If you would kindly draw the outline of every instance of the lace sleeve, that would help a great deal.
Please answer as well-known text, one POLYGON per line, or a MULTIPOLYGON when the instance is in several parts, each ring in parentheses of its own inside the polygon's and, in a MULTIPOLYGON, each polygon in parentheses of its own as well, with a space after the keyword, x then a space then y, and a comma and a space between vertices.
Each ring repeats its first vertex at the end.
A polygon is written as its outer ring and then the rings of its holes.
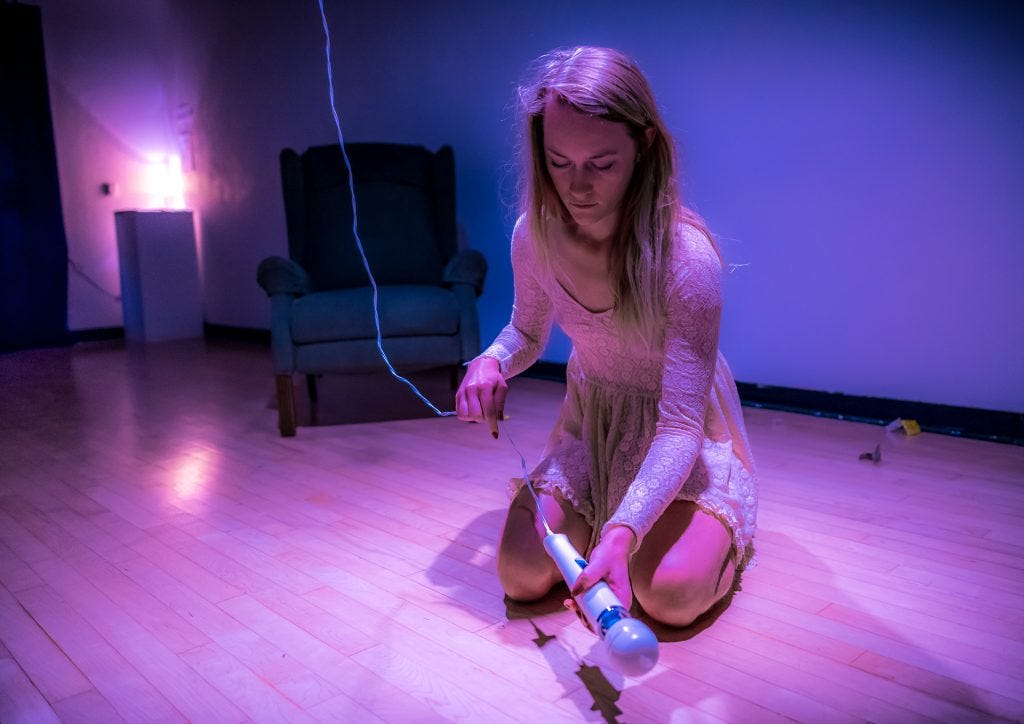
POLYGON ((706 239, 694 230, 688 234, 688 251, 670 275, 666 288, 666 315, 664 363, 658 422, 653 440, 638 473, 607 525, 620 524, 630 527, 636 533, 636 547, 682 487, 687 479, 701 449, 704 435, 704 418, 715 373, 722 302, 721 291, 721 268, 716 254, 706 239))
POLYGON ((498 360, 502 374, 507 379, 522 372, 537 360, 545 347, 550 333, 553 317, 553 309, 549 296, 537 280, 542 273, 525 220, 520 216, 512 236, 511 256, 514 279, 514 303, 510 322, 498 335, 493 342, 480 356, 489 356, 498 360))

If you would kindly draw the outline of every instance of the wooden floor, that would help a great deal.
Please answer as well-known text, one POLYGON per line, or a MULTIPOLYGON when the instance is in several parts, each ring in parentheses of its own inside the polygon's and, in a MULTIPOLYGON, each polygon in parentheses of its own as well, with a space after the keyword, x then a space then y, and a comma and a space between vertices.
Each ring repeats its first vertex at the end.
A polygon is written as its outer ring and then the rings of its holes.
MULTIPOLYGON (((237 343, 190 342, 129 348, 118 342, 0 355, 0 721, 446 721, 579 721, 874 722, 1020 720, 1024 712, 1024 448, 925 434, 908 439, 865 425, 755 409, 745 410, 762 481, 756 566, 725 609, 688 631, 664 632, 659 666, 642 680, 624 679, 608 666, 599 642, 564 609, 507 609, 494 572, 494 544, 504 515, 506 479, 519 474, 518 460, 505 440, 493 441, 481 427, 441 418, 302 428, 292 440, 277 436, 269 350, 237 343), (857 459, 881 442, 880 463, 857 459)), ((560 384, 526 379, 512 382, 509 429, 531 461, 536 459, 563 393, 560 384)))

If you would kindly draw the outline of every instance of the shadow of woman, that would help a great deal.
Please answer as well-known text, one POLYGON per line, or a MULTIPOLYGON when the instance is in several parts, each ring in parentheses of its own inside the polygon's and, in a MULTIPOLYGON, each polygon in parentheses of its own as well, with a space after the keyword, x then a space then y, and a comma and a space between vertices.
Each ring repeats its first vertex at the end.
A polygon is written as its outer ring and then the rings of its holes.
MULTIPOLYGON (((564 697, 574 702, 584 717, 596 712, 609 723, 624 713, 616 704, 627 684, 620 673, 609 667, 609 659, 597 637, 593 637, 588 651, 579 653, 580 642, 589 641, 587 633, 565 636, 565 628, 579 625, 564 616, 567 612, 563 602, 569 598, 568 586, 559 582, 542 598, 529 602, 514 601, 503 594, 495 602, 504 607, 502 620, 514 625, 500 625, 495 633, 503 643, 513 646, 531 648, 535 646, 554 674, 564 697)), ((495 556, 496 546, 505 514, 504 508, 480 514, 457 532, 438 554, 426 572, 429 582, 448 591, 454 601, 479 600, 481 580, 489 576, 488 590, 498 590, 495 556), (461 574, 452 576, 452 560, 461 561, 463 570, 461 574), (467 564, 476 570, 465 571, 467 564)), ((660 624, 649 617, 634 603, 633 614, 648 624, 662 643, 688 640, 711 626, 728 608, 740 584, 738 576, 728 594, 689 627, 674 628, 660 624)), ((457 603, 487 622, 492 623, 491 612, 457 603)))
MULTIPOLYGON (((495 609, 482 619, 495 615, 514 625, 499 625, 496 635, 505 643, 529 649, 536 645, 565 693, 585 715, 597 710, 608 722, 640 705, 637 699, 653 689, 674 697, 687 686, 702 681, 706 696, 693 691, 679 699, 678 706, 703 708, 715 716, 771 711, 800 720, 853 714, 873 719, 929 717, 945 720, 1018 719, 1020 707, 1005 690, 1010 678, 970 660, 969 643, 961 642, 969 661, 961 662, 928 637, 923 625, 902 629, 893 622, 913 612, 912 598, 902 597, 900 615, 886 616, 886 607, 898 605, 885 599, 885 573, 870 573, 876 585, 872 596, 861 594, 856 582, 870 574, 816 554, 810 541, 778 531, 766 515, 758 553, 762 565, 738 574, 728 594, 687 628, 664 627, 634 607, 634 613, 652 628, 662 645, 662 663, 636 687, 608 667, 596 637, 589 652, 576 653, 582 639, 570 628, 579 625, 561 615, 568 590, 560 583, 538 602, 522 603, 500 596, 495 569, 494 553, 505 510, 498 509, 479 515, 449 541, 441 555, 471 564, 493 593, 495 609), (713 671, 727 671, 730 676, 719 683, 713 671), (775 697, 773 690, 786 690, 786 697, 775 697), (670 645, 689 641, 682 649, 670 645), (986 688, 984 677, 996 682, 986 688)), ((431 580, 450 589, 455 599, 472 583, 453 580, 447 568, 427 571, 431 580)), ((955 640, 963 634, 935 630, 935 636, 955 640)))
MULTIPOLYGON (((614 703, 621 694, 621 676, 613 675, 614 683, 607 678, 599 665, 588 664, 584 659, 592 656, 577 653, 576 648, 561 634, 566 625, 578 625, 564 617, 556 621, 553 614, 568 614, 562 602, 569 596, 565 583, 558 583, 544 598, 528 603, 515 601, 500 593, 494 598, 497 609, 492 612, 457 603, 489 624, 496 619, 503 621, 492 630, 500 642, 512 648, 531 650, 535 647, 552 672, 561 691, 559 697, 572 701, 586 719, 596 711, 608 722, 614 722, 621 712, 614 703)), ((487 576, 489 589, 500 592, 495 563, 496 545, 505 516, 504 508, 483 513, 471 521, 456 534, 436 557, 426 572, 428 580, 447 591, 454 601, 479 600, 480 582, 487 576), (451 559, 463 562, 463 572, 457 576, 452 576, 451 559), (477 570, 471 571, 464 570, 467 564, 477 570)))

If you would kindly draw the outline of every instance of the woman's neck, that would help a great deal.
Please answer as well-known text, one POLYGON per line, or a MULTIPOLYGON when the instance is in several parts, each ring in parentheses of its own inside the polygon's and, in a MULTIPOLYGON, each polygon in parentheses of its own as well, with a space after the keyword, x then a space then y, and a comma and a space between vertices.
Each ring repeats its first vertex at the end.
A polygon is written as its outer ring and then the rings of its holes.
POLYGON ((571 220, 563 225, 564 235, 569 241, 591 253, 598 253, 607 255, 613 243, 617 229, 617 219, 606 219, 596 224, 583 226, 578 224, 571 220))
POLYGON ((551 258, 552 270, 557 281, 576 302, 589 311, 597 313, 614 307, 615 299, 610 272, 611 241, 600 242, 573 234, 569 228, 565 227, 552 238, 551 258))

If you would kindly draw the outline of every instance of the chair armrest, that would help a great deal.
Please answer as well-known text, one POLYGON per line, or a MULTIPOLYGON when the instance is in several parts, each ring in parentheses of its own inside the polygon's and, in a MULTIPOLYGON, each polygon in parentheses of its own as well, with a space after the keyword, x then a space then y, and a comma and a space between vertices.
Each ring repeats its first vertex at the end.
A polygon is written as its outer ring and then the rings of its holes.
POLYGON ((312 292, 312 284, 308 273, 297 263, 292 260, 277 256, 273 256, 265 259, 260 263, 257 272, 257 281, 269 297, 281 293, 299 296, 312 292))
POLYGON ((444 271, 443 281, 447 285, 462 283, 472 286, 475 291, 476 296, 480 296, 483 290, 484 281, 488 270, 486 259, 481 252, 471 249, 462 249, 448 263, 444 271))
POLYGON ((475 358, 480 352, 480 340, 478 312, 476 302, 477 292, 472 285, 464 283, 454 283, 451 290, 457 300, 460 310, 461 361, 467 362, 475 358))

